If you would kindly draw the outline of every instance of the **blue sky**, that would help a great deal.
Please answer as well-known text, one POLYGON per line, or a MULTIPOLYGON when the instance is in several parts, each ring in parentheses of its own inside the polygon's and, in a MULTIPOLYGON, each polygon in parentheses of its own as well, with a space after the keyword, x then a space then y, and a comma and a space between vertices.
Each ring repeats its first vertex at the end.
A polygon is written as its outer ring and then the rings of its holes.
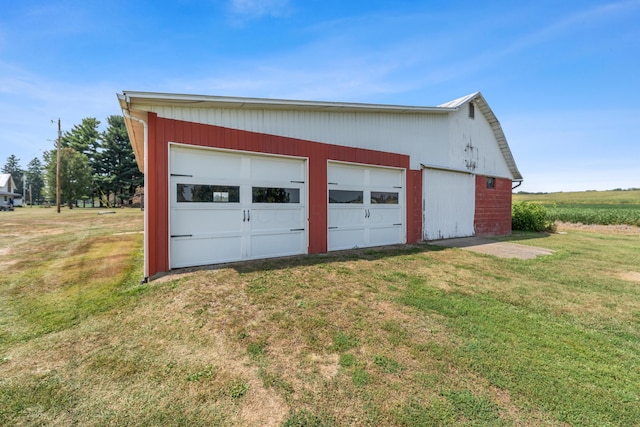
POLYGON ((521 191, 572 191, 640 187, 640 0, 606 1, 457 1, 217 0, 135 1, 25 0, 5 5, 0 13, 0 165, 13 153, 20 159, 22 166, 52 147, 58 127, 50 121, 61 118, 63 130, 69 130, 84 117, 96 117, 104 123, 109 115, 120 113, 115 93, 125 90, 294 99, 434 106, 480 90, 499 119, 524 180, 521 191))

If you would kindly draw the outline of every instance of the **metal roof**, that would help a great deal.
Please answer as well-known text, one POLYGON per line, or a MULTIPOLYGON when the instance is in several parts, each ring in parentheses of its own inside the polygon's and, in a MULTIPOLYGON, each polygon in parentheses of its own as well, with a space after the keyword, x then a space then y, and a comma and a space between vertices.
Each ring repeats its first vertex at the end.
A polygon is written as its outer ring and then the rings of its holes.
POLYGON ((460 107, 468 102, 472 101, 475 97, 480 96, 481 96, 480 92, 476 92, 465 96, 448 102, 443 104, 441 104, 437 107, 444 108, 448 108, 459 109, 460 107))

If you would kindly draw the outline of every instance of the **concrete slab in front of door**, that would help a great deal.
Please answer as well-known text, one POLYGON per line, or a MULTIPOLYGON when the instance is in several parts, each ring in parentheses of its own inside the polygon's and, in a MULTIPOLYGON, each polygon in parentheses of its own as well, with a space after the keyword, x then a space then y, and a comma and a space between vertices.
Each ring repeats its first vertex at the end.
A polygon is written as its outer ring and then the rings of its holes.
POLYGON ((532 259, 540 256, 553 254, 551 250, 538 247, 529 246, 508 242, 499 242, 485 238, 475 237, 466 237, 464 238, 457 238, 433 241, 428 241, 429 244, 446 247, 455 247, 471 251, 478 253, 491 255, 504 258, 532 259))

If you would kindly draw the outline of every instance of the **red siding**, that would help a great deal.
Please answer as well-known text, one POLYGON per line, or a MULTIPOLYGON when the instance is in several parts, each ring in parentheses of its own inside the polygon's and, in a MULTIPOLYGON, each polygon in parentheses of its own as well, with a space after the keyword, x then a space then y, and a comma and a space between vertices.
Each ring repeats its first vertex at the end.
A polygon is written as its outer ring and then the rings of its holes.
POLYGON ((414 243, 420 240, 422 235, 421 206, 421 171, 409 171, 409 156, 399 154, 340 146, 201 124, 162 118, 153 113, 149 113, 148 181, 149 191, 149 212, 148 246, 147 250, 150 275, 169 270, 168 247, 169 226, 168 221, 168 143, 172 142, 205 147, 229 149, 260 153, 304 157, 309 159, 309 253, 321 253, 327 251, 327 162, 332 160, 401 168, 407 170, 407 243, 414 243))
POLYGON ((507 235, 511 233, 511 210, 512 196, 511 179, 495 178, 495 185, 493 189, 488 189, 486 185, 487 177, 483 176, 476 176, 475 214, 474 225, 475 234, 479 236, 500 235, 507 235))
POLYGON ((407 204, 406 208, 407 212, 407 243, 414 243, 422 240, 423 233, 422 226, 422 170, 407 170, 407 190, 406 192, 407 204))

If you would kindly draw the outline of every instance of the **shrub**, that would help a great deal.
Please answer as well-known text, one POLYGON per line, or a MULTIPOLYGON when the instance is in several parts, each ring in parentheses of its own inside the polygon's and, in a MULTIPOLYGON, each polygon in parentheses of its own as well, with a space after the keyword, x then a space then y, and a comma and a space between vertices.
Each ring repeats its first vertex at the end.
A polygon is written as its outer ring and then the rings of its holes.
POLYGON ((512 204, 512 229, 514 230, 539 232, 542 231, 554 231, 555 226, 553 221, 550 218, 549 213, 545 207, 539 204, 523 201, 512 204))

